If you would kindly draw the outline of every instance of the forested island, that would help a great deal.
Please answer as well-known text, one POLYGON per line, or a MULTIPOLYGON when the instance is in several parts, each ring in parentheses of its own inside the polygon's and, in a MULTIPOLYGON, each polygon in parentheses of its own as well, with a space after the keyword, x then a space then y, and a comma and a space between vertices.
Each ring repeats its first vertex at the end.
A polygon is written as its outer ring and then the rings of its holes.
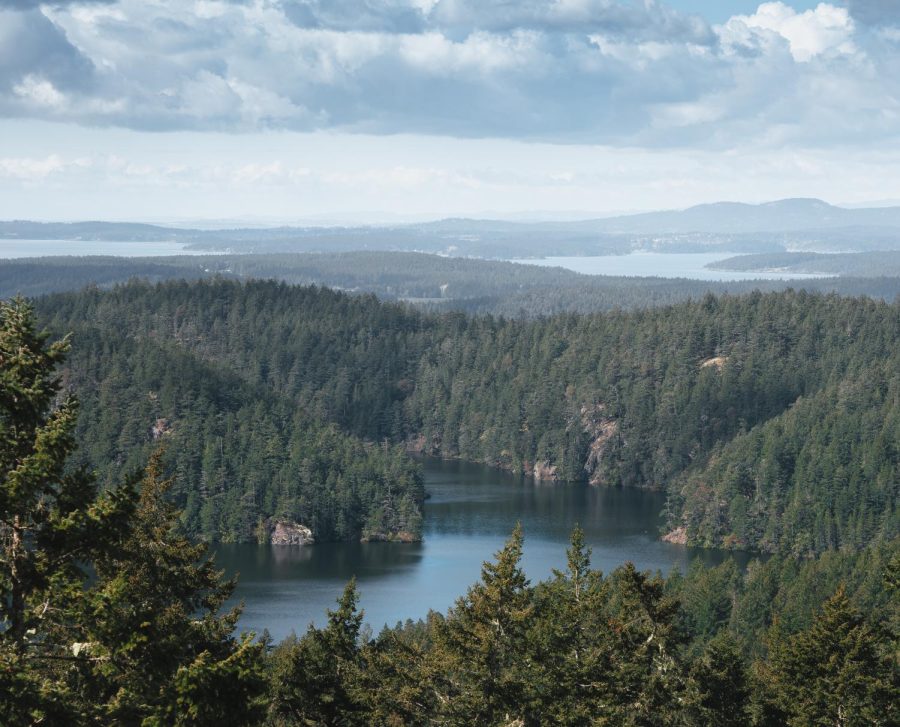
POLYGON ((427 310, 322 288, 220 280, 129 284, 4 303, 0 309, 0 391, 3 543, 0 721, 12 724, 544 724, 777 725, 897 723, 900 556, 898 489, 900 485, 900 303, 792 291, 704 297, 658 308, 516 319, 427 310), (684 542, 773 554, 742 572, 732 563, 665 576, 641 573, 628 564, 606 575, 593 570, 580 531, 574 531, 567 564, 550 580, 532 585, 519 566, 524 533, 518 530, 449 611, 372 634, 365 631, 352 582, 323 626, 282 642, 234 634, 240 610, 222 610, 234 583, 224 582, 198 541, 409 539, 420 537, 425 493, 412 451, 483 462, 550 483, 581 479, 598 486, 662 488, 668 495, 666 537, 684 542))
POLYGON ((833 253, 805 252, 793 252, 750 254, 730 258, 709 264, 709 269, 740 271, 773 271, 834 274, 867 277, 900 277, 900 251, 881 251, 833 253))

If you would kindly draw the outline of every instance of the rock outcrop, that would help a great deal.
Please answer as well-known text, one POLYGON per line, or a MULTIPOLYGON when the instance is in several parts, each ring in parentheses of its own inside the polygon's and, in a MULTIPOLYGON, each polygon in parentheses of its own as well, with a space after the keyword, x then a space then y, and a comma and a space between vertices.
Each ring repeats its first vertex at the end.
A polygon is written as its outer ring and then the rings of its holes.
POLYGON ((700 363, 700 368, 714 368, 719 371, 723 369, 728 360, 727 356, 716 356, 705 360, 700 363))
POLYGON ((549 461, 539 461, 534 464, 531 471, 532 476, 537 480, 541 481, 558 482, 560 478, 559 477, 556 465, 552 465, 549 461))
POLYGON ((687 532, 685 527, 678 527, 673 530, 662 537, 662 540, 669 543, 680 545, 687 545, 687 532))
POLYGON ((364 533, 360 541, 366 543, 371 542, 398 542, 407 543, 420 542, 422 538, 408 531, 401 530, 396 532, 372 532, 364 533))
POLYGON ((582 420, 585 432, 592 438, 584 468, 591 485, 606 485, 600 465, 611 440, 616 436, 619 430, 619 426, 616 420, 605 415, 605 407, 604 403, 599 403, 591 408, 583 406, 581 410, 582 420))
POLYGON ((172 430, 168 418, 158 418, 151 428, 151 436, 154 441, 158 441, 164 436, 171 434, 172 430))
POLYGON ((301 524, 294 522, 282 520, 275 520, 272 524, 269 542, 273 545, 306 545, 313 544, 315 540, 311 529, 301 524))

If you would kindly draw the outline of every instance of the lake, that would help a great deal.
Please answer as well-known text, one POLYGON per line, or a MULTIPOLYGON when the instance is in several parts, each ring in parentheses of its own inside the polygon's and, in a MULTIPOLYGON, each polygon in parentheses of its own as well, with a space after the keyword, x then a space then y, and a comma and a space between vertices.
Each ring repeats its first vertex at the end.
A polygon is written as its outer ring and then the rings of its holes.
POLYGON ((33 257, 68 256, 107 256, 130 257, 156 257, 176 255, 201 255, 218 254, 213 252, 185 249, 186 243, 170 241, 101 241, 79 240, 16 240, 2 239, 0 243, 0 259, 11 259, 33 257))
POLYGON ((541 266, 565 268, 582 274, 595 275, 682 278, 710 281, 731 281, 769 279, 800 279, 830 277, 830 275, 775 272, 737 272, 706 269, 706 265, 733 257, 739 253, 672 253, 634 252, 626 255, 570 257, 550 257, 538 259, 517 259, 510 262, 541 266))
POLYGON ((522 522, 525 537, 523 567, 532 581, 548 577, 553 568, 565 569, 565 552, 572 527, 579 522, 593 551, 593 566, 607 572, 630 559, 641 569, 669 571, 674 567, 684 568, 696 556, 713 565, 733 556, 745 565, 748 555, 687 548, 662 542, 658 537, 665 497, 660 493, 633 489, 599 488, 580 483, 548 484, 513 476, 488 467, 460 462, 424 459, 426 488, 431 497, 425 503, 424 542, 415 544, 345 542, 292 547, 245 544, 217 546, 216 561, 230 575, 241 574, 235 598, 246 602, 240 628, 259 632, 266 627, 277 640, 295 631, 301 634, 312 620, 320 625, 351 577, 356 576, 367 621, 377 631, 387 622, 424 617, 430 609, 444 611, 479 578, 481 563, 500 549, 518 520, 522 522))

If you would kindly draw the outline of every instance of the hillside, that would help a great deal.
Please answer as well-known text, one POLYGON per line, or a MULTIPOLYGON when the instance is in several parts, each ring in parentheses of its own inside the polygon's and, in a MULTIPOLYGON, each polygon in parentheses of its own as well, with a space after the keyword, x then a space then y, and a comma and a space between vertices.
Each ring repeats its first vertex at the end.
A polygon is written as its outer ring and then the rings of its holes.
MULTIPOLYGON (((179 402, 199 401, 189 419, 205 438, 185 441, 194 468, 184 497, 191 521, 202 522, 211 497, 230 492, 228 512, 248 509, 237 505, 243 495, 265 516, 273 513, 268 474, 246 480, 249 452, 272 452, 270 470, 291 481, 290 421, 331 423, 348 435, 376 442, 386 440, 445 457, 458 457, 549 480, 587 479, 598 484, 660 488, 670 492, 669 522, 685 526, 687 542, 808 553, 831 547, 857 548, 897 533, 898 460, 891 422, 895 422, 900 320, 899 305, 794 292, 715 298, 644 311, 562 316, 531 321, 423 313, 375 299, 283 284, 218 282, 133 284, 107 292, 95 290, 40 299, 39 310, 55 331, 76 331, 71 383, 85 397, 84 437, 94 462, 115 472, 121 456, 101 448, 113 432, 132 433, 121 449, 149 440, 154 421, 165 417, 176 431, 187 431, 179 402), (855 447, 828 432, 846 398, 834 394, 847 382, 877 370, 885 372, 883 394, 852 401, 854 416, 869 427, 851 433, 862 442, 872 439, 871 422, 885 422, 879 445, 855 447), (818 450, 805 450, 780 461, 777 484, 767 480, 769 447, 752 445, 781 421, 793 422, 796 442, 823 442, 818 450), (191 376, 158 362, 170 354, 240 383, 216 382, 200 370, 191 376), (732 484, 735 468, 767 483, 749 504, 746 486, 732 484), (245 450, 240 438, 260 435, 268 426, 282 436, 245 450), (799 465, 815 451, 815 461, 840 463, 810 474, 799 465), (709 512, 703 497, 718 491, 726 504, 709 512), (151 406, 146 400, 167 382, 171 391, 151 406), (102 393, 114 386, 112 401, 132 404, 103 404, 102 393), (807 508, 784 504, 811 500, 815 519, 807 508), (815 402, 814 414, 801 416, 807 400, 815 402), (245 432, 250 411, 260 420, 245 432), (157 366, 166 380, 147 376, 157 366), (212 477, 216 488, 198 488, 212 477), (123 347, 143 346, 140 356, 123 347), (280 405, 264 405, 266 395, 280 405)), ((248 537, 246 524, 226 528, 231 537, 248 537)), ((303 500, 287 490, 286 508, 303 500)), ((222 533, 223 525, 202 526, 207 534, 222 533)), ((375 470, 402 466, 393 458, 375 470)), ((336 537, 353 529, 334 525, 336 537)))
MULTIPOLYGON (((878 264, 888 253, 843 256, 866 263, 855 270, 863 275, 876 277, 716 282, 679 279, 582 275, 565 269, 409 252, 360 251, 328 254, 212 255, 147 258, 88 257, 59 257, 0 260, 0 297, 31 296, 78 290, 89 285, 105 288, 137 278, 151 282, 221 278, 241 280, 274 279, 294 284, 315 284, 355 293, 373 293, 386 300, 407 301, 427 308, 520 317, 531 317, 568 312, 585 313, 666 305, 713 294, 740 294, 758 290, 770 292, 791 288, 856 296, 865 295, 890 301, 900 294, 900 276, 884 277, 894 271, 878 264)), ((724 262, 740 265, 748 257, 752 266, 777 258, 746 256, 724 262)), ((797 255, 786 253, 790 261, 797 255)))
POLYGON ((770 253, 794 249, 815 249, 835 251, 900 250, 900 207, 848 208, 834 206, 817 199, 785 199, 757 205, 728 202, 706 204, 684 209, 571 221, 509 222, 500 220, 456 218, 420 223, 387 225, 301 226, 207 229, 109 222, 41 223, 28 221, 0 221, 0 240, 36 240, 165 241, 181 243, 197 250, 260 253, 382 251, 429 252, 454 256, 506 259, 563 255, 593 255, 626 254, 634 250, 657 250, 674 252, 721 251, 756 253, 770 253))
POLYGON ((900 277, 900 251, 882 251, 878 252, 840 253, 825 254, 810 252, 799 252, 745 255, 726 259, 707 265, 711 269, 761 272, 772 270, 803 273, 818 273, 866 277, 900 277))
POLYGON ((107 298, 105 309, 90 312, 92 293, 75 299, 61 328, 73 334, 73 354, 63 374, 67 386, 77 391, 83 407, 76 432, 82 444, 74 461, 98 468, 101 485, 109 488, 121 482, 129 472, 142 467, 153 450, 162 445, 167 471, 178 475, 173 493, 183 512, 182 521, 188 534, 210 540, 268 542, 279 522, 301 524, 319 541, 359 538, 416 539, 421 535, 422 478, 418 467, 397 447, 374 445, 343 433, 272 388, 211 357, 203 357, 199 343, 227 321, 220 319, 204 333, 184 330, 172 336, 158 330, 120 325, 128 317, 127 305, 117 310, 113 298, 107 298))
POLYGON ((684 210, 655 212, 597 220, 594 224, 596 229, 608 232, 631 233, 694 232, 751 233, 809 230, 831 230, 856 227, 875 227, 900 228, 900 207, 857 208, 853 209, 833 206, 821 200, 797 198, 780 200, 756 205, 732 202, 722 202, 695 206, 684 210))

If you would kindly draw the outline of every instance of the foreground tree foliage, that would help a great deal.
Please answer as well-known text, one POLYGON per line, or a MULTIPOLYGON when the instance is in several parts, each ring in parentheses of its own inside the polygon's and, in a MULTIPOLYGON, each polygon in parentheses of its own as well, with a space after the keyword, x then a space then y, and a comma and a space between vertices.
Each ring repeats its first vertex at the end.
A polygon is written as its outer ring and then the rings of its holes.
POLYGON ((361 668, 359 642, 363 613, 357 610, 358 597, 355 582, 351 581, 346 587, 336 610, 327 612, 328 624, 323 630, 310 626, 303 639, 289 638, 277 646, 270 657, 271 687, 271 700, 270 713, 278 724, 325 724, 342 725, 365 724, 360 684, 361 668))
POLYGON ((164 499, 170 483, 160 479, 159 458, 153 459, 137 489, 132 481, 101 495, 84 469, 67 470, 66 461, 73 449, 76 402, 68 397, 57 403, 60 384, 55 371, 65 356, 67 341, 48 344, 46 335, 37 332, 32 307, 20 300, 0 304, 0 528, 3 538, 3 557, 0 566, 0 723, 12 725, 45 724, 98 724, 192 725, 243 724, 255 721, 264 684, 261 646, 248 637, 237 642, 231 635, 240 611, 216 615, 233 588, 206 558, 205 546, 192 544, 178 532, 178 512, 164 499))
MULTIPOLYGON (((356 587, 351 582, 323 629, 312 628, 301 638, 290 638, 270 655, 271 700, 269 723, 277 725, 610 725, 702 727, 774 727, 778 725, 895 725, 900 723, 900 673, 897 662, 897 634, 889 628, 899 603, 895 592, 866 618, 851 602, 843 587, 810 615, 810 626, 790 632, 776 618, 764 641, 768 648, 754 655, 750 638, 721 624, 711 637, 684 625, 692 622, 679 599, 687 581, 639 573, 629 563, 606 576, 590 568, 590 554, 578 529, 573 533, 566 571, 532 587, 521 570, 522 534, 518 527, 493 561, 484 564, 481 577, 444 617, 434 613, 426 621, 387 628, 374 639, 360 638, 361 613, 356 610, 356 587)), ((695 568, 689 582, 703 573, 695 568)))
POLYGON ((900 720, 900 685, 897 680, 897 653, 889 648, 890 638, 881 625, 869 623, 850 603, 842 587, 825 605, 809 628, 791 636, 784 636, 777 627, 772 630, 769 661, 759 666, 759 678, 764 687, 761 691, 767 719, 792 725, 834 724, 852 726, 897 724, 900 720))
POLYGON ((61 720, 70 717, 71 695, 61 678, 71 660, 78 658, 70 649, 76 643, 79 624, 75 617, 85 595, 86 564, 109 554, 134 508, 125 487, 98 496, 94 481, 84 469, 66 470, 66 461, 73 449, 77 402, 72 396, 57 401, 61 386, 55 371, 68 350, 68 340, 48 344, 48 335, 38 332, 31 307, 20 299, 0 305, 0 535, 2 539, 2 560, 0 564, 0 695, 0 723, 23 724, 42 719, 61 720))
POLYGON ((137 508, 125 538, 111 555, 95 562, 97 583, 89 589, 85 612, 81 615, 83 650, 91 659, 78 663, 79 673, 73 676, 73 689, 90 705, 98 705, 96 720, 145 725, 251 723, 260 711, 264 677, 261 666, 262 646, 246 636, 236 641, 232 636, 240 611, 236 608, 220 616, 219 611, 234 589, 235 581, 224 581, 208 556, 207 546, 193 543, 178 531, 178 511, 165 498, 173 483, 161 477, 160 455, 153 456, 138 487, 137 508))

